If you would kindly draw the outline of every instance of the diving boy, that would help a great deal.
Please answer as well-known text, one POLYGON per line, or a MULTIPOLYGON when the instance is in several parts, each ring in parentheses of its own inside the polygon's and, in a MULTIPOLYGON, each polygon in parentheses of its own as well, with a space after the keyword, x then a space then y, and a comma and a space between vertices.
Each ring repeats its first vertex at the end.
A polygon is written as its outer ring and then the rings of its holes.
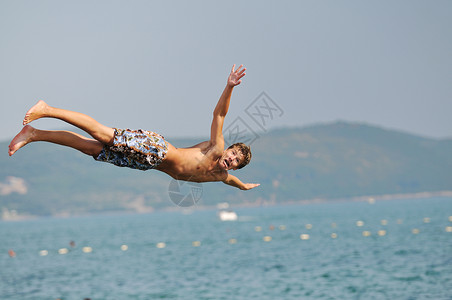
POLYGON ((49 106, 42 100, 37 103, 27 112, 23 122, 24 128, 14 137, 9 146, 9 155, 12 156, 17 150, 31 142, 44 141, 71 147, 95 158, 95 160, 108 162, 119 166, 142 170, 155 169, 166 173, 177 180, 199 182, 220 181, 243 190, 248 190, 258 186, 260 184, 244 183, 234 176, 228 173, 229 170, 239 169, 247 165, 251 158, 250 147, 238 142, 225 150, 224 140, 222 132, 225 117, 228 111, 233 88, 240 84, 246 69, 241 65, 236 69, 233 65, 227 84, 214 110, 210 139, 188 148, 176 148, 168 142, 159 134, 144 130, 118 129, 104 126, 89 116, 84 114, 49 106), (27 124, 40 118, 56 118, 78 127, 91 135, 93 139, 69 131, 39 130, 27 124))

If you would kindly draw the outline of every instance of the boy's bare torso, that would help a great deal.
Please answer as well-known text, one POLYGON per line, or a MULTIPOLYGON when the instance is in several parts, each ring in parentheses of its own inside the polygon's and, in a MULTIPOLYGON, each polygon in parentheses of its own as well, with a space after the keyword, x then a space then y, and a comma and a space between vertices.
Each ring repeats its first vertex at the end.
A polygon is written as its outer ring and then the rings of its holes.
POLYGON ((221 181, 227 177, 228 172, 218 167, 218 162, 224 151, 219 151, 214 147, 210 147, 210 142, 206 141, 188 148, 176 148, 168 142, 168 151, 165 158, 157 168, 159 170, 166 173, 177 180, 182 180, 198 182, 221 181))

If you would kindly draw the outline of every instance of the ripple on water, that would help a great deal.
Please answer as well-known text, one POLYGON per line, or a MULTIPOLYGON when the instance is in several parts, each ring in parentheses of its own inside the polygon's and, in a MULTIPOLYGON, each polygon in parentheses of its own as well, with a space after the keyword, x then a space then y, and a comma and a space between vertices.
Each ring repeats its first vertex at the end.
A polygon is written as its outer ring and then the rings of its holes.
POLYGON ((392 278, 396 280, 406 282, 421 281, 423 280, 421 276, 417 275, 413 275, 415 276, 393 276, 392 278))

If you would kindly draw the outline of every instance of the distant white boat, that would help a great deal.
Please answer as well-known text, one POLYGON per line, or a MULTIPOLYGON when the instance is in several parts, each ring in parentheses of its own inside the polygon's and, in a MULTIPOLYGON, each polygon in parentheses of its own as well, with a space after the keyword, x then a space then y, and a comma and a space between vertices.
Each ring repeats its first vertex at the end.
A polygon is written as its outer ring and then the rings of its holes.
POLYGON ((218 212, 218 215, 221 221, 236 221, 238 218, 237 214, 235 213, 236 212, 223 210, 218 212))

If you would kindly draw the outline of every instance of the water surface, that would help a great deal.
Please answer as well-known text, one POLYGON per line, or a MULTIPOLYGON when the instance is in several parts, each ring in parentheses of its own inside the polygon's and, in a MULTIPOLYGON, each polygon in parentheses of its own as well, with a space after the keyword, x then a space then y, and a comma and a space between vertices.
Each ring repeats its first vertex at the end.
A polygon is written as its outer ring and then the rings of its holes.
POLYGON ((452 198, 439 198, 379 201, 372 205, 364 202, 348 202, 238 209, 239 220, 235 222, 220 222, 215 211, 196 211, 190 214, 179 212, 161 212, 145 215, 99 216, 64 219, 45 219, 17 222, 0 222, 0 299, 241 299, 452 299, 452 235, 451 231, 452 198), (8 256, 9 248, 16 252, 14 259, 8 256), (59 254, 58 249, 67 248, 68 254, 59 254), (75 242, 75 248, 68 245, 71 240, 75 242))

